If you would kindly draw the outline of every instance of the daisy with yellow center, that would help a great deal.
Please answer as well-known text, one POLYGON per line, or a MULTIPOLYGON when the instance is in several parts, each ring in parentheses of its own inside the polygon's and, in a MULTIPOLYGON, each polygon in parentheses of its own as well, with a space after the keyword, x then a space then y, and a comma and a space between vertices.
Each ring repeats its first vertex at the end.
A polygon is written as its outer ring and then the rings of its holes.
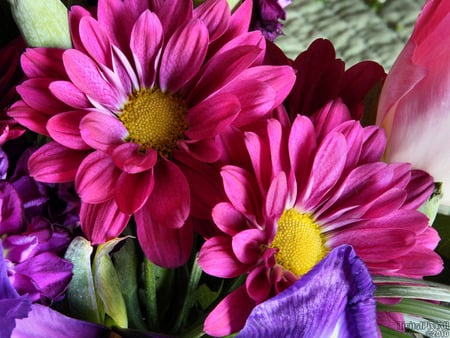
MULTIPOLYGON (((200 251, 199 263, 206 273, 223 278, 232 278, 246 274, 246 283, 224 298, 206 319, 204 329, 209 335, 220 336, 227 335, 242 329, 248 315, 254 307, 286 289, 307 273, 335 248, 341 245, 351 245, 373 274, 393 275, 416 278, 438 273, 442 268, 442 259, 433 251, 439 239, 435 230, 428 226, 428 218, 416 210, 429 196, 434 188, 432 178, 424 172, 412 170, 409 164, 387 164, 380 161, 385 145, 384 133, 377 127, 362 127, 358 121, 351 120, 346 106, 339 102, 332 102, 311 118, 298 115, 291 125, 284 124, 275 119, 268 120, 263 126, 256 125, 248 132, 237 131, 222 139, 226 147, 243 147, 247 152, 241 152, 232 160, 240 165, 225 165, 221 172, 226 197, 213 208, 212 217, 219 234, 206 239, 200 251), (242 311, 233 311, 237 306, 242 311)), ((288 121, 286 116, 281 121, 288 121)))
POLYGON ((65 50, 46 48, 28 49, 22 58, 22 67, 27 78, 17 89, 22 98, 8 113, 21 124, 52 139, 32 156, 29 163, 31 175, 38 180, 52 183, 73 181, 82 202, 80 215, 82 230, 93 244, 102 243, 119 235, 133 215, 136 225, 137 237, 147 257, 156 264, 166 267, 175 267, 184 264, 190 255, 193 241, 193 230, 188 218, 191 211, 191 189, 202 189, 189 183, 182 168, 182 160, 210 163, 219 159, 220 149, 215 138, 232 125, 241 126, 263 118, 286 98, 295 80, 294 70, 289 66, 274 66, 262 65, 265 52, 265 41, 261 33, 248 31, 252 10, 252 1, 245 1, 232 14, 226 0, 207 0, 194 9, 191 0, 157 1, 125 0, 99 0, 96 15, 79 6, 70 8, 69 19, 73 48, 65 50))

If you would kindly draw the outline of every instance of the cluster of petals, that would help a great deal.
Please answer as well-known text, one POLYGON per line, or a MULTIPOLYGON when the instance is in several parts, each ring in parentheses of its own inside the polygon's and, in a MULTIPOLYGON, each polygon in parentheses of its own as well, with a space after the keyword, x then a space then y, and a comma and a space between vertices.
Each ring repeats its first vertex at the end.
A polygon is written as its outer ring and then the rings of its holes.
POLYGON ((387 164, 381 161, 386 142, 383 130, 375 126, 362 127, 359 121, 352 120, 346 106, 340 100, 332 101, 311 117, 298 115, 291 125, 287 113, 279 115, 278 119, 269 119, 247 132, 236 131, 223 139, 233 149, 246 149, 233 155, 232 164, 223 167, 221 173, 226 198, 214 207, 212 217, 220 233, 206 240, 200 251, 199 263, 207 274, 230 279, 247 273, 245 284, 229 295, 212 311, 205 323, 205 328, 215 334, 214 324, 218 317, 225 321, 219 334, 235 332, 243 327, 246 316, 254 306, 277 294, 294 283, 297 277, 276 262, 276 248, 270 247, 277 232, 277 222, 285 210, 293 209, 311 216, 320 229, 325 247, 329 250, 343 244, 350 244, 372 274, 403 276, 417 278, 438 273, 442 270, 442 260, 434 250, 439 240, 437 232, 428 225, 428 218, 417 210, 427 199, 433 190, 433 179, 425 172, 414 170, 406 163, 387 164), (233 311, 237 306, 242 310, 238 314, 233 311))
POLYGON ((221 152, 214 138, 230 125, 241 126, 265 116, 285 99, 295 80, 294 72, 290 66, 262 66, 265 50, 265 41, 260 32, 248 32, 253 4, 250 0, 244 1, 232 15, 226 0, 208 0, 194 9, 191 0, 164 1, 116 0, 99 0, 96 16, 80 6, 72 6, 69 15, 73 49, 65 50, 46 48, 28 49, 22 58, 22 66, 28 79, 16 89, 23 98, 9 110, 9 115, 32 131, 48 136, 52 139, 32 156, 29 163, 31 174, 38 180, 46 182, 73 182, 82 201, 80 218, 83 231, 94 244, 104 242, 119 235, 133 215, 136 222, 138 239, 147 257, 157 264, 168 267, 179 266, 187 260, 192 248, 192 225, 188 218, 190 210, 190 189, 186 178, 178 164, 183 158, 191 158, 201 162, 214 162, 221 152), (187 107, 186 118, 188 127, 170 155, 164 157, 152 148, 142 151, 139 144, 127 140, 128 130, 117 117, 130 95, 143 88, 158 88, 161 92, 177 95, 187 107))

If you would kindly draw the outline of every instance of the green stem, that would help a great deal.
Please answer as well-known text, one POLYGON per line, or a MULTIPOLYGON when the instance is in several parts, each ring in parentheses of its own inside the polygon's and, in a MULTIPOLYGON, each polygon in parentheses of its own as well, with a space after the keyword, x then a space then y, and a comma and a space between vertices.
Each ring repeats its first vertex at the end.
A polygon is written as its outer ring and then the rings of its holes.
POLYGON ((144 268, 145 284, 146 286, 145 291, 145 295, 146 299, 145 304, 149 326, 151 330, 157 330, 159 326, 158 311, 156 289, 156 285, 155 268, 152 262, 151 262, 144 256, 144 268))
POLYGON ((193 264, 187 287, 186 293, 183 304, 181 310, 174 327, 176 333, 184 326, 184 325, 194 304, 197 294, 196 290, 198 289, 198 285, 202 274, 202 270, 198 263, 198 256, 196 256, 193 262, 193 264))

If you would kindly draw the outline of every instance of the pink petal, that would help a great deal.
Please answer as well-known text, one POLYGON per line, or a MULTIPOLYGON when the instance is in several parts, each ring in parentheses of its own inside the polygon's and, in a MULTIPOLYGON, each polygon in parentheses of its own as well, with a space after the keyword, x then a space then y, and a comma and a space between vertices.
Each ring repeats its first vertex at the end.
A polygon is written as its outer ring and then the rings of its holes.
POLYGON ((257 185, 252 176, 248 172, 241 168, 227 165, 223 167, 221 174, 226 194, 230 201, 236 209, 246 215, 259 215, 262 203, 260 195, 256 189, 257 185))
POLYGON ((113 196, 117 180, 121 172, 114 164, 110 156, 100 151, 94 151, 85 158, 79 167, 77 173, 75 180, 75 186, 76 190, 83 202, 96 204, 105 202, 111 199, 113 196))
POLYGON ((396 260, 402 265, 399 271, 396 275, 408 277, 413 278, 421 278, 424 276, 433 276, 438 274, 442 271, 444 267, 442 259, 437 253, 432 250, 425 250, 415 250, 402 257, 396 260))
POLYGON ((115 165, 124 171, 131 174, 140 173, 148 170, 154 167, 157 161, 157 152, 151 149, 144 151, 141 150, 139 145, 135 143, 130 142, 124 143, 116 147, 112 153, 112 157, 115 165))
POLYGON ((270 277, 271 271, 264 266, 259 266, 259 267, 251 271, 248 276, 246 280, 246 284, 247 292, 251 299, 258 303, 265 301, 269 298, 272 290, 272 282, 270 277))
POLYGON ((151 214, 152 224, 159 227, 161 226, 173 229, 183 227, 189 214, 190 206, 190 193, 187 181, 181 170, 173 163, 166 159, 162 158, 154 168, 154 179, 155 181, 153 190, 145 206, 146 212, 151 214))
POLYGON ((109 38, 115 45, 119 46, 121 50, 126 51, 128 50, 130 36, 133 26, 141 14, 148 9, 148 1, 137 1, 105 0, 98 5, 98 21, 100 25, 106 28, 109 38))
POLYGON ((419 170, 411 170, 411 178, 406 188, 408 194, 407 199, 405 202, 404 208, 415 210, 424 204, 425 202, 430 196, 434 189, 434 185, 433 178, 427 173, 423 171, 419 170))
POLYGON ((49 116, 41 112, 31 108, 23 101, 19 100, 10 107, 7 112, 8 116, 12 117, 15 121, 19 123, 25 127, 37 133, 42 135, 49 136, 46 126, 49 116))
POLYGON ((248 266, 240 262, 236 257, 233 252, 231 238, 227 236, 217 236, 209 239, 203 244, 199 253, 199 264, 205 272, 211 275, 224 278, 234 278, 248 271, 248 266))
POLYGON ((21 58, 21 66, 28 78, 43 78, 62 79, 66 79, 67 77, 62 60, 63 49, 51 48, 28 48, 21 58))
POLYGON ((247 32, 248 32, 251 18, 252 17, 253 1, 249 0, 244 0, 235 10, 232 14, 229 26, 227 30, 225 38, 229 40, 234 37, 239 36, 247 32))
POLYGON ((47 129, 50 135, 54 140, 63 145, 71 149, 82 150, 87 150, 91 148, 86 144, 81 137, 80 132, 80 122, 83 117, 87 114, 85 111, 68 111, 56 115, 49 119, 47 125, 47 129))
POLYGON ((256 264, 263 254, 262 247, 267 244, 268 240, 267 240, 265 232, 259 229, 247 229, 236 234, 232 239, 232 246, 233 252, 238 260, 242 263, 247 265, 252 264, 256 264))
POLYGON ((160 56, 160 52, 163 41, 163 32, 160 20, 155 14, 148 11, 144 11, 135 24, 132 31, 130 41, 130 46, 135 63, 138 76, 140 80, 140 85, 144 87, 151 87, 154 83, 156 75, 156 64, 157 60, 160 56))
POLYGON ((78 89, 75 85, 68 81, 54 81, 49 84, 49 88, 52 94, 61 101, 70 106, 76 108, 80 109, 87 108, 91 108, 92 105, 87 98, 85 94, 78 89))
POLYGON ((301 196, 302 201, 300 205, 307 210, 318 206, 320 202, 323 202, 329 192, 341 178, 341 174, 344 168, 347 158, 347 145, 342 134, 333 133, 328 135, 320 145, 315 155, 313 164, 308 182, 301 196))
POLYGON ((99 24, 97 20, 89 16, 84 16, 79 23, 79 30, 80 38, 82 42, 85 49, 93 59, 97 62, 107 66, 111 66, 111 44, 105 31, 103 27, 99 24))
POLYGON ((80 6, 72 6, 69 10, 69 27, 71 35, 72 43, 75 49, 85 52, 83 44, 81 41, 79 31, 79 26, 81 19, 87 16, 92 17, 91 13, 86 9, 80 6))
POLYGON ((201 102, 189 110, 186 118, 190 127, 184 134, 190 138, 198 140, 200 139, 211 138, 215 136, 226 127, 230 125, 240 110, 240 105, 238 100, 234 95, 228 94, 217 94, 201 102))
POLYGON ((360 158, 358 165, 378 161, 381 159, 385 149, 386 141, 386 136, 384 130, 380 128, 373 126, 369 126, 364 128, 364 140, 360 158))
POLYGON ((121 212, 113 199, 97 204, 90 204, 82 202, 80 212, 80 221, 83 232, 92 243, 93 245, 97 244, 101 244, 120 235, 128 223, 130 216, 121 212))
POLYGON ((174 93, 178 91, 181 87, 198 73, 203 63, 208 47, 208 32, 204 24, 198 20, 193 20, 188 25, 179 28, 169 40, 162 55, 159 78, 159 82, 160 87, 163 92, 168 91, 174 93))
POLYGON ((346 121, 351 119, 350 113, 346 105, 340 100, 332 100, 326 104, 326 105, 311 116, 311 120, 313 121, 318 137, 321 140, 334 129, 346 121))
POLYGON ((216 139, 204 139, 202 140, 186 140, 178 142, 178 149, 174 151, 174 157, 178 159, 178 153, 181 151, 192 158, 199 161, 207 163, 211 163, 215 162, 219 159, 220 155, 220 150, 218 145, 216 139))
POLYGON ((243 285, 224 298, 207 317, 204 323, 204 331, 209 335, 219 337, 226 336, 239 331, 244 327, 246 321, 252 310, 257 304, 254 300, 251 299, 247 293, 245 285, 243 285))
POLYGON ((288 192, 287 181, 286 176, 284 172, 280 172, 273 180, 270 185, 269 189, 267 193, 265 204, 265 208, 266 214, 268 218, 276 220, 280 218, 282 214, 285 209, 288 196, 288 192))
POLYGON ((136 174, 131 174, 124 172, 122 172, 117 181, 114 197, 116 201, 120 211, 126 214, 132 214, 141 208, 147 200, 153 188, 154 184, 153 175, 152 171, 147 171, 136 174))
POLYGON ((208 0, 203 2, 198 6, 194 9, 193 16, 199 19, 205 23, 208 29, 209 33, 209 38, 210 42, 215 40, 222 35, 229 25, 229 21, 231 16, 229 6, 226 1, 208 0))
POLYGON ((196 104, 233 80, 254 62, 260 51, 258 47, 252 46, 243 46, 234 48, 223 53, 217 57, 212 57, 204 67, 200 71, 201 76, 197 83, 190 94, 187 100, 190 105, 196 104))
POLYGON ((126 129, 123 125, 117 118, 107 114, 94 111, 86 115, 80 122, 80 133, 83 140, 93 148, 109 153, 111 153, 115 148, 123 143, 125 138, 128 133, 126 129))
POLYGON ((33 177, 38 181, 52 183, 60 183, 73 181, 81 162, 88 154, 88 152, 69 149, 55 142, 51 142, 44 145, 31 155, 28 163, 30 174, 33 177))
POLYGON ((164 36, 168 37, 172 36, 177 29, 186 25, 189 19, 191 21, 193 10, 193 2, 189 1, 152 1, 150 10, 156 13, 160 19, 164 30, 164 36))
POLYGON ((24 102, 32 108, 37 110, 41 112, 46 115, 51 116, 62 111, 67 110, 67 106, 52 95, 48 88, 52 80, 47 78, 33 78, 25 81, 20 85, 16 87, 17 91, 21 96, 24 102))
POLYGON ((221 202, 214 207, 212 211, 212 217, 215 224, 220 230, 231 236, 237 235, 237 233, 246 229, 246 219, 244 215, 240 212, 235 209, 230 203, 226 202, 221 202))
POLYGON ((64 64, 67 72, 72 82, 91 99, 112 111, 117 111, 122 104, 126 99, 126 97, 121 97, 120 92, 104 79, 104 77, 98 67, 92 59, 80 52, 72 49, 73 50, 66 50, 63 56, 64 64))
POLYGON ((155 221, 153 214, 154 208, 147 202, 141 209, 136 212, 135 216, 137 227, 137 234, 140 245, 148 259, 157 265, 168 268, 173 268, 178 267, 186 263, 190 256, 193 243, 193 231, 191 222, 187 221, 182 227, 176 228, 169 228, 163 223, 155 221))

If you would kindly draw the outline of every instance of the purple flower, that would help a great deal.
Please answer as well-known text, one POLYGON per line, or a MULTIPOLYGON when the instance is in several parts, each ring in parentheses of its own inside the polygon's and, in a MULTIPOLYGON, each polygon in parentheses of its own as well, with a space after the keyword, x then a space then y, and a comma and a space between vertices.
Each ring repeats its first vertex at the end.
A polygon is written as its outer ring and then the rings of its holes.
POLYGON ((290 287, 269 300, 262 303, 255 307, 248 318, 245 326, 237 337, 241 338, 258 337, 286 337, 290 336, 303 337, 375 337, 379 336, 376 318, 376 307, 373 293, 375 288, 370 275, 365 265, 356 255, 351 246, 343 245, 331 251, 322 261, 290 287))
POLYGON ((257 0, 253 2, 253 9, 251 25, 251 30, 260 30, 266 39, 273 41, 280 35, 282 34, 282 24, 279 20, 286 20, 286 13, 284 8, 292 2, 289 0, 257 0))
MULTIPOLYGON (((16 319, 26 317, 31 308, 31 300, 26 296, 20 296, 11 284, 7 275, 5 263, 2 255, 0 258, 0 328, 0 337, 9 337, 16 324, 16 319)), ((0 239, 0 252, 3 252, 2 242, 0 239)))

